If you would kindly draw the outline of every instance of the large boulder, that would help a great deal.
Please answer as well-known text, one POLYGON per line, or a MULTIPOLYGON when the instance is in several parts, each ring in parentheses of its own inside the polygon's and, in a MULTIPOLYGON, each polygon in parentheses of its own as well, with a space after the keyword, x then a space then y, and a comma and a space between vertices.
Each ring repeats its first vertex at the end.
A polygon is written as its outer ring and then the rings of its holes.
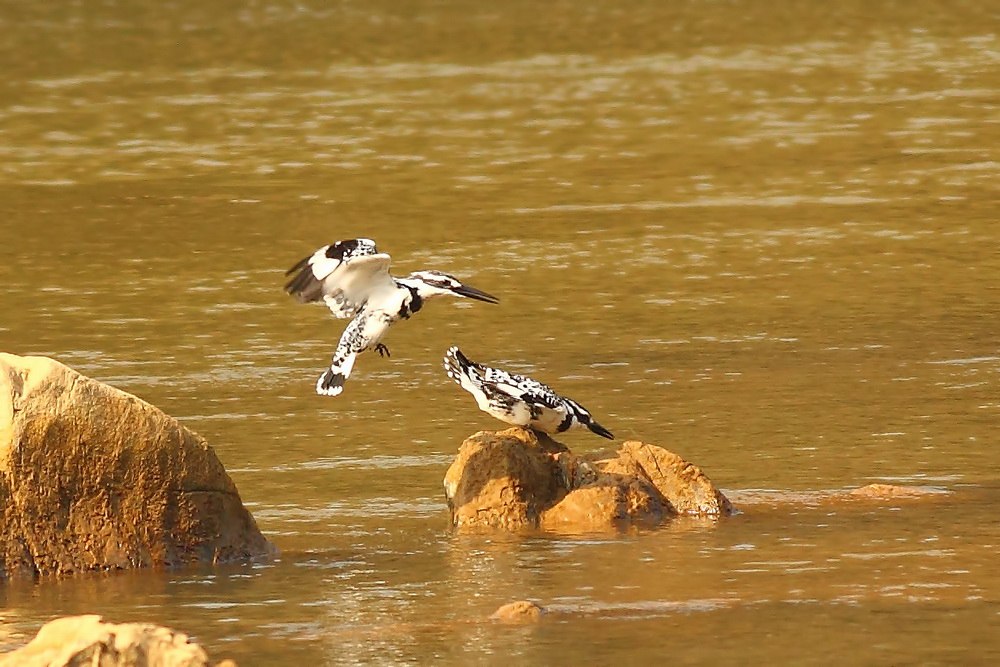
POLYGON ((615 457, 595 460, 575 455, 564 446, 545 435, 519 428, 499 432, 480 432, 465 440, 445 476, 445 491, 455 528, 462 530, 539 528, 567 532, 588 532, 637 526, 655 526, 678 515, 725 516, 735 512, 730 502, 697 467, 661 447, 636 441, 624 442, 615 457))
MULTIPOLYGON (((92 665, 103 667, 145 667, 155 665, 162 667, 207 667, 209 661, 206 652, 198 645, 190 642, 185 635, 160 626, 138 623, 116 624, 102 622, 98 614, 58 618, 43 626, 33 640, 22 648, 0 656, 0 667, 73 667, 92 665)), ((236 667, 232 661, 225 661, 230 667, 236 667)))
POLYGON ((127 393, 88 378, 51 359, 0 354, 0 578, 63 574, 95 570, 172 566, 196 562, 224 562, 272 556, 277 550, 263 537, 214 451, 204 440, 155 407, 127 393))

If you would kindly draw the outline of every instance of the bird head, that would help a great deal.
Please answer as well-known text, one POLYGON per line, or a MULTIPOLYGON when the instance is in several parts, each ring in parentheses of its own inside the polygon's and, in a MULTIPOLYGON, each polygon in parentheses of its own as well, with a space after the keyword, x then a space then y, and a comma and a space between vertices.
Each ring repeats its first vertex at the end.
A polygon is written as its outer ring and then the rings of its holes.
POLYGON ((437 271, 428 270, 415 272, 398 281, 413 287, 419 296, 425 299, 444 295, 461 296, 495 304, 500 301, 497 297, 473 287, 464 284, 453 276, 437 271))

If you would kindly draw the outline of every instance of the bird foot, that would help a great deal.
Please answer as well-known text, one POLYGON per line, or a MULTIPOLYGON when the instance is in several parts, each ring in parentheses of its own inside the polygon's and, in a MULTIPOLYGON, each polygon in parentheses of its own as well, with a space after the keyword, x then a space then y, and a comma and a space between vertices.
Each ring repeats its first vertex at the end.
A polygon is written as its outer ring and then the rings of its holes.
POLYGON ((383 344, 379 343, 373 348, 379 353, 380 357, 391 357, 391 355, 388 347, 383 344))

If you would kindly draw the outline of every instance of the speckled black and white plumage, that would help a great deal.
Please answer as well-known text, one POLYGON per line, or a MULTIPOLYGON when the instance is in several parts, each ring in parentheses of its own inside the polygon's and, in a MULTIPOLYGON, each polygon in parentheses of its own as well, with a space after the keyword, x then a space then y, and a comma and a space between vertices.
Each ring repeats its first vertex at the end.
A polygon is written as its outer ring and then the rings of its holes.
POLYGON ((335 396, 342 393, 344 384, 352 371, 357 355, 366 350, 375 349, 385 356, 390 352, 381 342, 391 325, 400 319, 407 319, 414 312, 420 309, 423 299, 413 291, 405 289, 395 294, 401 299, 390 299, 388 308, 383 307, 380 302, 369 300, 351 321, 343 332, 328 369, 321 375, 316 384, 316 393, 324 395, 335 396))
POLYGON ((614 439, 613 434, 596 422, 588 411, 575 401, 559 395, 548 386, 530 378, 470 361, 457 347, 450 347, 444 359, 444 366, 449 377, 474 396, 480 409, 503 422, 551 434, 563 432, 573 427, 584 427, 605 438, 614 439))
POLYGON ((356 356, 364 351, 374 349, 387 356, 389 350, 381 342, 391 325, 418 312, 428 299, 443 295, 462 296, 492 303, 499 302, 496 297, 464 284, 452 276, 436 271, 419 271, 399 280, 389 275, 390 255, 377 252, 375 243, 369 239, 353 239, 324 246, 292 267, 286 274, 300 272, 286 284, 285 289, 302 302, 324 301, 337 318, 352 318, 341 337, 328 369, 321 375, 316 385, 316 393, 333 396, 339 395, 354 366, 356 356))

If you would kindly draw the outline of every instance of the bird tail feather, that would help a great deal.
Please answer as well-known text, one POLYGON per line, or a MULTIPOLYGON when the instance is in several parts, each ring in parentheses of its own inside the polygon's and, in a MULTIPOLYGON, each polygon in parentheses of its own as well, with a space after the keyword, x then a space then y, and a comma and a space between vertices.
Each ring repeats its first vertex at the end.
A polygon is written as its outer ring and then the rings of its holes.
POLYGON ((342 393, 344 384, 352 371, 356 355, 352 353, 342 360, 335 358, 328 369, 321 375, 317 382, 316 391, 320 395, 336 396, 342 393))
POLYGON ((451 346, 448 350, 444 358, 444 367, 448 375, 457 383, 461 385, 461 377, 468 374, 468 370, 472 364, 457 346, 451 346))

